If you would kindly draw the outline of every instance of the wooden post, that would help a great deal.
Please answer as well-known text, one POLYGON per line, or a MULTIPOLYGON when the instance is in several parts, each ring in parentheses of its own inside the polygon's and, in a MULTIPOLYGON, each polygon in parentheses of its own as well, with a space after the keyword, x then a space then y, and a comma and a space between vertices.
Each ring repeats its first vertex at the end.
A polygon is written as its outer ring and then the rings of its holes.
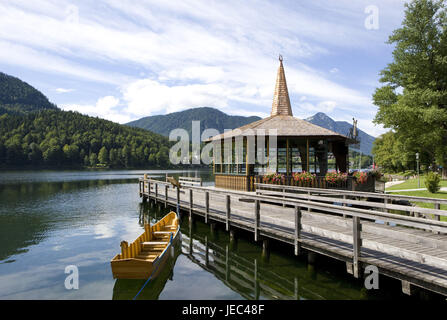
MULTIPOLYGON (((309 197, 311 197, 311 193, 312 192, 308 191, 308 201, 311 202, 311 198, 309 197)), ((312 210, 309 206, 308 208, 308 212, 311 212, 312 210)))
POLYGON ((157 203, 158 191, 158 183, 156 183, 154 184, 155 192, 155 200, 157 203))
POLYGON ((148 196, 150 199, 151 191, 151 183, 149 178, 148 180, 148 196))
POLYGON ((227 243, 226 247, 226 251, 225 264, 225 277, 226 281, 229 281, 230 277, 230 272, 229 255, 229 247, 227 243))
POLYGON ((301 237, 301 219, 302 215, 301 212, 301 208, 298 206, 296 206, 295 209, 295 254, 296 256, 300 255, 301 251, 300 239, 301 237))
POLYGON ((355 278, 359 278, 360 276, 360 270, 359 261, 361 246, 361 225, 360 218, 356 216, 353 216, 353 274, 355 278))
POLYGON ((176 187, 177 197, 177 206, 180 211, 180 188, 178 187, 176 187))
POLYGON ((257 264, 257 260, 255 257, 254 264, 254 296, 256 300, 259 300, 260 290, 259 291, 258 277, 257 264))
MULTIPOLYGON (((286 189, 283 185, 282 189, 283 197, 283 201, 287 200, 285 199, 286 197, 286 189)), ((286 205, 284 201, 282 205, 284 207, 286 207, 286 205)))
POLYGON ((230 221, 231 210, 230 205, 230 195, 226 195, 226 231, 229 231, 230 221))
POLYGON ((205 265, 208 266, 209 262, 209 251, 208 236, 205 236, 205 265))
POLYGON ((206 191, 205 194, 205 223, 208 223, 209 205, 209 191, 206 191))
POLYGON ((121 247, 121 258, 123 259, 127 259, 128 257, 128 243, 126 241, 122 241, 120 245, 121 247))
POLYGON ((259 235, 260 217, 260 200, 255 200, 255 217, 254 222, 255 220, 254 227, 254 237, 255 241, 258 241, 259 239, 259 235))
POLYGON ((189 189, 189 196, 190 204, 189 215, 190 219, 192 218, 193 204, 193 190, 191 189, 189 189))
MULTIPOLYGON (((345 195, 343 195, 343 200, 346 200, 347 198, 347 196, 345 195)), ((341 205, 344 207, 348 206, 347 205, 345 202, 341 205)), ((346 216, 347 215, 343 214, 343 218, 346 218, 346 216)))
POLYGON ((139 184, 139 194, 141 198, 142 196, 142 188, 141 184, 142 186, 142 182, 140 179, 139 184))
MULTIPOLYGON (((440 203, 435 203, 434 206, 436 210, 440 210, 440 203)), ((440 221, 440 215, 434 215, 434 220, 439 221, 440 221)), ((432 233, 439 234, 439 232, 437 231, 432 231, 434 232, 432 233)))
POLYGON ((168 185, 165 185, 165 208, 168 202, 168 185))

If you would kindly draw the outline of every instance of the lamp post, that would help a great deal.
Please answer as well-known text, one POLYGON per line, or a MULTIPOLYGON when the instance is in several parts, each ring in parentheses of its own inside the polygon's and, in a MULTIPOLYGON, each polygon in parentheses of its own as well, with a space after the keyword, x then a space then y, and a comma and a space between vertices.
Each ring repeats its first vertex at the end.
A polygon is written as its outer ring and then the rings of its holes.
POLYGON ((419 168, 419 153, 416 153, 417 168, 418 182, 418 188, 420 188, 420 183, 419 168))

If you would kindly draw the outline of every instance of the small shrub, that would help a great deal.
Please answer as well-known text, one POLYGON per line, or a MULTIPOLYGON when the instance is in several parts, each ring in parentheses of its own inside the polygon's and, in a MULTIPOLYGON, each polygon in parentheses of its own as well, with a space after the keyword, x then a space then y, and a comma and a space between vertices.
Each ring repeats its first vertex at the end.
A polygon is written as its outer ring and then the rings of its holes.
POLYGON ((325 176, 325 181, 331 184, 335 184, 339 183, 344 182, 347 180, 347 173, 329 172, 327 172, 325 176))
POLYGON ((376 169, 371 171, 370 170, 369 175, 377 180, 380 180, 383 176, 383 174, 378 170, 376 169))
POLYGON ((440 189, 440 177, 437 173, 431 172, 429 172, 426 177, 425 180, 425 185, 430 193, 435 193, 439 191, 440 189))
POLYGON ((305 171, 303 172, 297 172, 292 174, 293 180, 296 182, 307 183, 311 183, 316 179, 316 175, 305 171))
POLYGON ((285 181, 285 177, 283 174, 275 173, 273 174, 265 175, 263 178, 263 183, 269 183, 273 184, 284 183, 285 181))
POLYGON ((368 174, 365 172, 359 171, 357 171, 353 173, 353 176, 358 184, 362 184, 366 183, 368 178, 368 174))

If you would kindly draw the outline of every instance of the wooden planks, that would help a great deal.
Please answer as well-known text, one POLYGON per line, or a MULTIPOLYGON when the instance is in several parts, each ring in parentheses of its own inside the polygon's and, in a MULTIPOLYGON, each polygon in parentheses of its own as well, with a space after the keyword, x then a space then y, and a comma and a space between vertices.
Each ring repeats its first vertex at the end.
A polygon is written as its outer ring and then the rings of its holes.
MULTIPOLYGON (((186 187, 185 198, 179 199, 175 189, 160 188, 159 198, 173 205, 178 204, 182 208, 204 217, 208 221, 216 221, 224 223, 227 230, 234 227, 253 232, 256 242, 261 236, 285 242, 294 246, 296 255, 303 249, 311 250, 352 264, 354 276, 359 277, 366 261, 375 261, 383 267, 383 256, 387 256, 391 262, 387 262, 387 272, 394 277, 405 280, 431 290, 433 280, 437 283, 436 292, 441 292, 443 287, 447 289, 447 280, 443 274, 447 272, 447 223, 433 220, 403 216, 382 212, 320 202, 318 198, 294 199, 279 199, 275 197, 240 191, 236 192, 213 188, 186 187), (432 279, 420 272, 415 273, 408 279, 406 272, 415 265, 424 270, 435 268, 436 272, 431 274, 432 279), (312 209, 311 213, 300 208, 312 209), (441 234, 433 234, 434 229, 441 234), (388 226, 382 222, 392 223, 388 226), (377 220, 383 221, 377 224, 377 220)), ((343 195, 338 200, 355 201, 343 195)), ((155 197, 153 192, 150 197, 155 197)))

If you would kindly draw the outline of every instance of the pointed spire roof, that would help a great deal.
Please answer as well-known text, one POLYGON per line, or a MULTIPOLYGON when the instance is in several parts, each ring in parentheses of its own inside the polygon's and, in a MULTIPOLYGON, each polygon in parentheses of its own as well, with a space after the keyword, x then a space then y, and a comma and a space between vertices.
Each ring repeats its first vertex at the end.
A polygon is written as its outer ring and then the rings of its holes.
POLYGON ((271 115, 272 116, 280 115, 293 116, 292 110, 289 97, 284 68, 282 63, 283 59, 281 55, 279 57, 280 65, 278 69, 275 89, 272 106, 271 115))

